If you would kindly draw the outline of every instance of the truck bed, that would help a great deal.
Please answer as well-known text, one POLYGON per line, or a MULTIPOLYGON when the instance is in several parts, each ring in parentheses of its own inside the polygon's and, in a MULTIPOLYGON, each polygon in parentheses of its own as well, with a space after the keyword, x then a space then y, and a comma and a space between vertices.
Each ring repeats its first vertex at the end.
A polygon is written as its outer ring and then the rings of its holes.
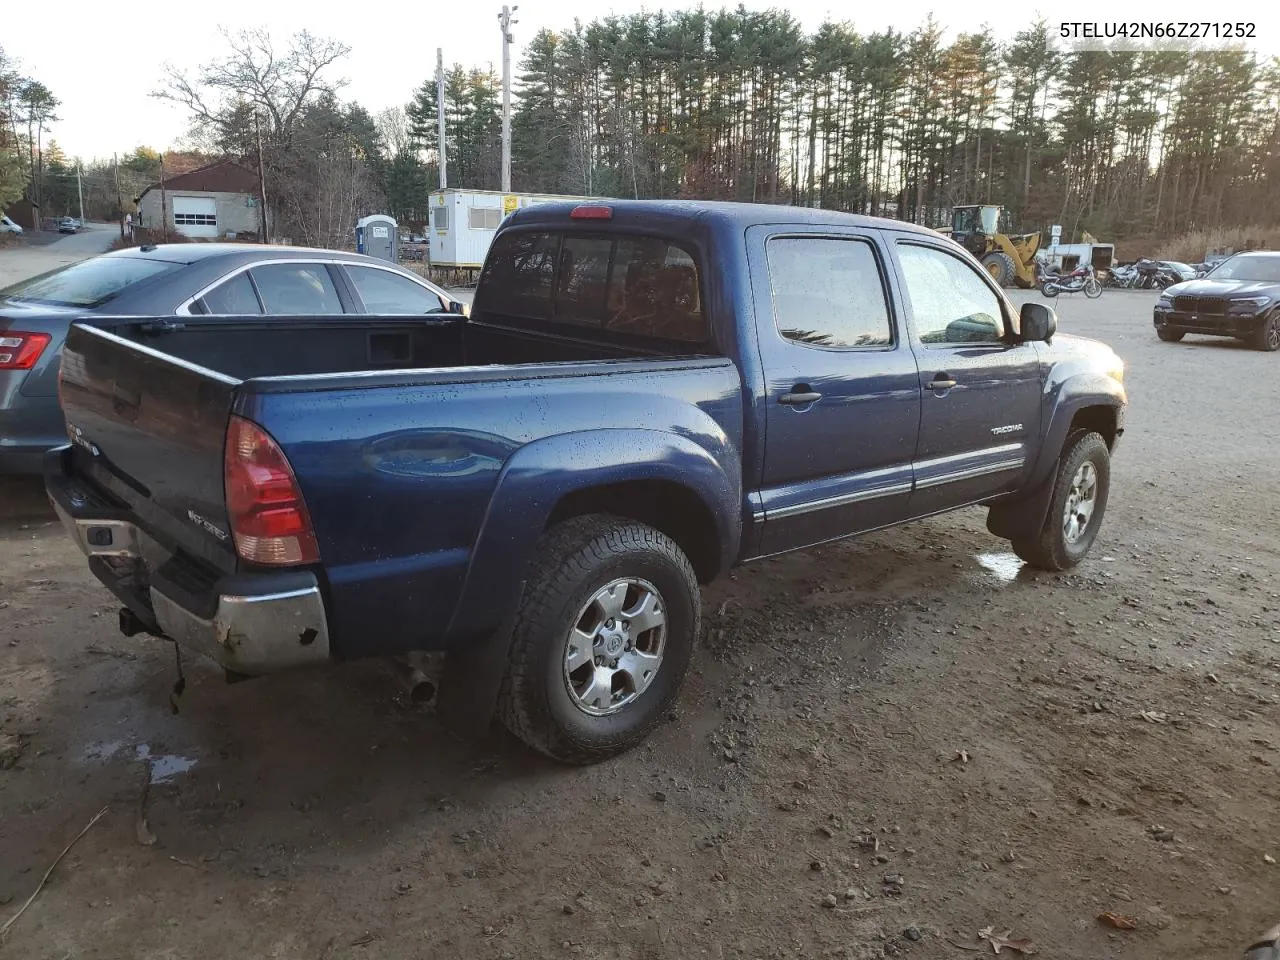
MULTIPOLYGON (((621 479, 645 474, 657 454, 641 446, 644 436, 671 436, 723 464, 716 470, 738 476, 743 423, 740 375, 731 359, 707 354, 663 355, 661 348, 502 328, 465 319, 369 318, 346 320, 199 317, 170 320, 115 319, 73 324, 63 353, 61 395, 72 445, 46 468, 51 489, 69 511, 88 509, 137 529, 146 542, 146 583, 95 572, 145 621, 152 586, 192 614, 212 617, 214 599, 248 575, 291 591, 300 575, 312 576, 326 599, 335 658, 438 647, 485 628, 489 602, 472 624, 454 616, 480 533, 508 520, 493 493, 519 452, 525 478, 554 504, 557 484, 580 468, 615 469, 621 479), (230 532, 224 485, 224 456, 232 416, 260 425, 286 454, 313 519, 321 566, 271 574, 239 559, 230 532)), ((735 511, 741 488, 723 494, 735 511)))
POLYGON ((122 338, 240 381, 269 377, 318 375, 556 362, 588 361, 664 355, 664 347, 580 339, 566 334, 469 321, 463 318, 429 319, 418 317, 380 318, 271 318, 197 317, 178 320, 95 319, 94 326, 122 338))

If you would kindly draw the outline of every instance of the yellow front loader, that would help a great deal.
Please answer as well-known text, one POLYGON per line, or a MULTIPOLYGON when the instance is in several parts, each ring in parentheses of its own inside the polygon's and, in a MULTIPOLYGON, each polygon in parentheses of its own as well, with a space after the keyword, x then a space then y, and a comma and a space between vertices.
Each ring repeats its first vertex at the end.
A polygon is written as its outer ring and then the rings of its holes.
POLYGON ((1000 222, 1004 213, 998 205, 966 205, 954 207, 950 236, 977 257, 994 280, 1002 286, 1016 285, 1028 289, 1037 286, 1035 256, 1040 246, 1040 233, 1010 235, 1000 232, 1000 222))

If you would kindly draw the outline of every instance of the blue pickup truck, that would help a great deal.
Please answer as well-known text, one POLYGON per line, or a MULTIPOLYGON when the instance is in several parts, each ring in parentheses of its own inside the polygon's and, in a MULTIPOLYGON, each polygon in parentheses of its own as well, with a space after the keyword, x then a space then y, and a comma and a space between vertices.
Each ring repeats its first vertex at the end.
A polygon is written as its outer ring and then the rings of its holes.
POLYGON ((1096 539, 1108 500, 1111 454, 1124 428, 1123 363, 1108 346, 1058 333, 1054 312, 1039 302, 1016 310, 973 258, 941 234, 900 222, 791 207, 659 201, 539 204, 508 216, 492 241, 469 316, 92 318, 71 327, 61 367, 60 396, 70 442, 48 454, 45 473, 50 498, 99 579, 122 601, 121 629, 149 633, 214 658, 233 679, 339 660, 422 651, 445 652, 441 707, 453 688, 463 716, 500 720, 531 747, 566 763, 593 763, 635 746, 666 716, 686 673, 700 628, 700 588, 737 564, 972 505, 988 507, 987 527, 1034 567, 1062 571, 1082 561, 1096 539))

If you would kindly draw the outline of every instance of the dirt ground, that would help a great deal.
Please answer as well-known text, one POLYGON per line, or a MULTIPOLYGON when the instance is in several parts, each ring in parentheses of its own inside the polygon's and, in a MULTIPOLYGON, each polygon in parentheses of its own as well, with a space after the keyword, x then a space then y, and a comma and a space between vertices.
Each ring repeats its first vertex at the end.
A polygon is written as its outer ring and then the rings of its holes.
POLYGON ((0 924, 21 906, 60 851, 104 805, 108 812, 74 847, 0 949, 13 958, 610 958, 951 958, 991 952, 978 930, 1031 939, 1041 956, 1069 958, 1238 958, 1254 936, 1280 919, 1276 775, 1280 749, 1280 357, 1197 337, 1178 345, 1158 343, 1150 324, 1151 293, 1109 290, 1100 301, 1061 301, 1061 329, 1109 340, 1126 360, 1132 413, 1115 459, 1111 508, 1092 558, 1068 576, 1030 573, 986 532, 978 510, 746 567, 707 593, 705 639, 676 714, 644 748, 598 767, 566 770, 533 758, 501 736, 480 747, 451 738, 380 663, 229 685, 210 667, 191 663, 178 714, 169 709, 174 654, 166 643, 116 632, 115 605, 53 522, 36 486, 9 483, 0 501, 0 924), (1097 919, 1107 911, 1136 919, 1136 930, 1116 930, 1097 919))

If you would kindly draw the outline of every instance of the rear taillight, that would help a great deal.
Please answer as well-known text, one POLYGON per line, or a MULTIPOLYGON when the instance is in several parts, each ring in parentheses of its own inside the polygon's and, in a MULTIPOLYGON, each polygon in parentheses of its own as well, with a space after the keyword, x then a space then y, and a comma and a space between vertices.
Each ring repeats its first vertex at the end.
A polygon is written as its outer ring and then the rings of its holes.
POLYGON ((284 566, 319 562, 318 547, 301 492, 288 461, 275 441, 256 424, 232 415, 229 426, 224 457, 225 499, 238 555, 246 561, 263 565, 284 566))
POLYGON ((30 333, 10 330, 0 332, 0 370, 29 370, 34 366, 51 340, 50 335, 45 333, 30 333))

